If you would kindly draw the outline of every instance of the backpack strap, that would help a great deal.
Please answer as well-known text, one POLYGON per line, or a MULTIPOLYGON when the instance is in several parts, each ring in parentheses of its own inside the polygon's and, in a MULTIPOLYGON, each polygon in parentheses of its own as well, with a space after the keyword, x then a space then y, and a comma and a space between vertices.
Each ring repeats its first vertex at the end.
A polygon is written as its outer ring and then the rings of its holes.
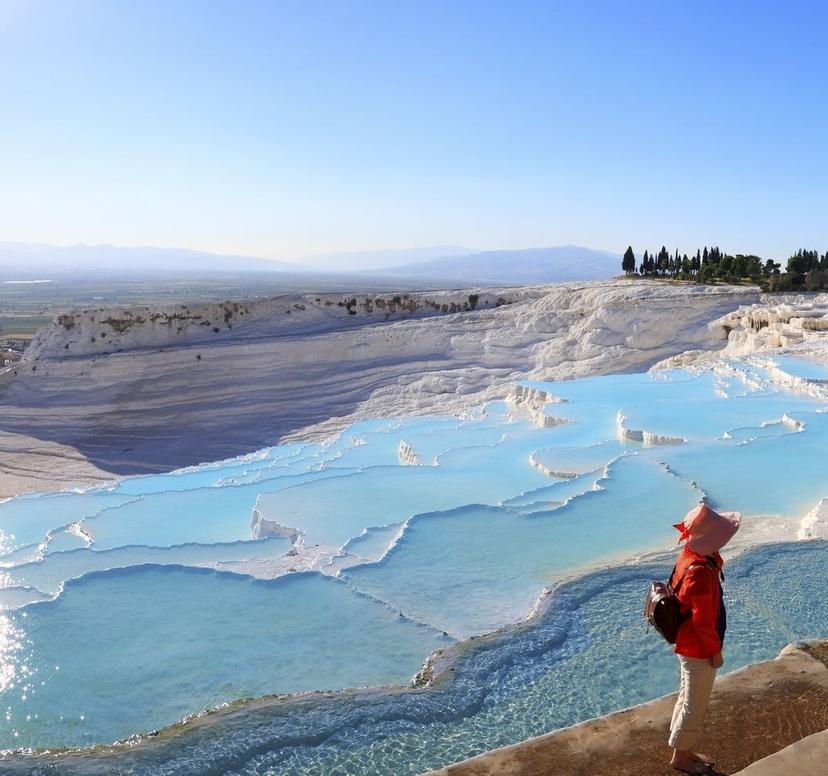
POLYGON ((673 594, 677 595, 678 591, 683 583, 684 579, 691 569, 695 567, 706 567, 715 572, 720 585, 724 580, 724 573, 715 560, 710 556, 705 556, 705 561, 692 561, 685 570, 674 587, 672 584, 672 579, 675 574, 676 566, 675 565, 670 578, 673 594))
POLYGON ((704 557, 706 561, 705 565, 712 570, 718 579, 719 583, 723 583, 725 578, 723 570, 718 564, 714 558, 708 555, 704 557))
MULTIPOLYGON (((711 559, 703 562, 697 561, 691 562, 682 574, 676 584, 672 588, 674 595, 678 595, 677 594, 686 576, 692 568, 699 567, 718 568, 714 561, 711 559), (709 565, 712 562, 714 566, 709 565)), ((674 574, 675 572, 675 566, 674 568, 674 574)), ((672 581, 672 574, 671 579, 672 581)))

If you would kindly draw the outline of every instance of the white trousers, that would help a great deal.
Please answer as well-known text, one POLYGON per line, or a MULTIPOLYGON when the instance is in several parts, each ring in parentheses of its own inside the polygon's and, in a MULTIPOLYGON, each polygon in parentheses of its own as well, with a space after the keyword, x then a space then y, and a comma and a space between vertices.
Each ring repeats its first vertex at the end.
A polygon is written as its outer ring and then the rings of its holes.
POLYGON ((708 705, 716 673, 709 660, 687 657, 678 654, 680 665, 680 687, 671 722, 668 742, 671 747, 680 750, 690 750, 693 746, 708 705))

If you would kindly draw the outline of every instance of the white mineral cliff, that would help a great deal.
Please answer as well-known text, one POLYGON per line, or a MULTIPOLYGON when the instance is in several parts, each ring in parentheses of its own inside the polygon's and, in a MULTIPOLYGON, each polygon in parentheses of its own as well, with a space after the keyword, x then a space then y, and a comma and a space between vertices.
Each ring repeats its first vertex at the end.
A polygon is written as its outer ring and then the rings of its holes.
POLYGON ((728 336, 726 354, 741 355, 803 347, 807 350, 825 351, 826 345, 825 334, 828 330, 828 294, 785 294, 764 296, 761 301, 748 306, 741 307, 710 324, 715 328, 721 328, 728 336))
MULTIPOLYGON (((91 311, 62 317, 39 334, 7 384, 1 402, 4 434, 0 434, 0 468, 9 473, 20 456, 45 447, 40 469, 48 468, 53 484, 99 476, 164 470, 245 453, 282 440, 326 437, 360 418, 434 413, 460 414, 488 400, 505 397, 514 381, 556 379, 643 369, 687 349, 708 350, 725 345, 726 330, 710 323, 760 297, 754 288, 686 285, 624 280, 593 283, 391 296, 306 295, 243 303, 149 310, 91 311)), ((12 492, 45 487, 44 471, 28 485, 18 476, 12 492)), ((0 494, 9 495, 8 482, 0 494)))
POLYGON ((215 343, 308 334, 395 320, 427 317, 496 307, 540 295, 536 288, 437 291, 425 293, 377 294, 298 294, 245 302, 122 309, 98 308, 60 315, 53 326, 42 329, 26 351, 24 361, 31 362, 75 356, 92 356, 145 348, 165 348, 180 344, 209 346, 215 343))

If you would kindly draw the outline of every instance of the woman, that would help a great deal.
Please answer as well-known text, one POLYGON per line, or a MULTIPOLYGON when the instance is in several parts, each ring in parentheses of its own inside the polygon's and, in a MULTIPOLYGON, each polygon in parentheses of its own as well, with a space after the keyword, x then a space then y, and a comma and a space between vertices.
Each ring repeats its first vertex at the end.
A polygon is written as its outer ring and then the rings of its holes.
POLYGON ((679 629, 675 649, 680 665, 680 687, 670 726, 669 745, 674 749, 670 765, 673 769, 689 774, 703 774, 709 772, 713 764, 713 759, 693 752, 693 745, 708 704, 717 669, 723 665, 722 649, 726 626, 726 616, 721 587, 723 561, 718 551, 732 538, 741 523, 741 514, 734 512, 717 513, 704 503, 686 514, 683 522, 674 526, 681 532, 679 542, 685 541, 685 546, 678 559, 671 581, 685 618, 679 629))

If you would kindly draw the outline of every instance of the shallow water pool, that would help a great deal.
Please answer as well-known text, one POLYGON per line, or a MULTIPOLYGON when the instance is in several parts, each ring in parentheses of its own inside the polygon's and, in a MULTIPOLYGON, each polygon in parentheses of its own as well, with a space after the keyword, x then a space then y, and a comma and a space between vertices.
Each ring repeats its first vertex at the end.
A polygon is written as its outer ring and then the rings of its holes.
MULTIPOLYGON (((674 677, 673 659, 639 625, 640 598, 651 568, 621 561, 673 548, 675 522, 699 500, 744 512, 746 528, 756 515, 775 515, 789 527, 828 494, 820 460, 828 441, 828 414, 819 395, 773 375, 794 367, 780 360, 778 371, 766 363, 728 362, 704 372, 679 371, 598 377, 559 383, 526 383, 518 399, 493 403, 470 418, 381 419, 357 423, 328 444, 290 444, 173 473, 130 478, 103 489, 29 496, 0 503, 0 695, 6 714, 0 747, 85 746, 145 733, 217 705, 250 696, 392 684, 406 686, 432 651, 520 622, 535 609, 545 590, 573 574, 543 618, 471 650, 458 666, 453 689, 285 702, 219 722, 203 739, 193 733, 143 753, 117 756, 149 772, 196 773, 215 760, 229 773, 411 773, 670 690, 674 677), (613 570, 581 576, 585 570, 609 565, 613 570)), ((787 640, 826 634, 826 611, 788 588, 786 567, 822 586, 825 546, 805 544, 756 550, 733 564, 728 591, 734 625, 730 667, 774 654, 787 640)))

